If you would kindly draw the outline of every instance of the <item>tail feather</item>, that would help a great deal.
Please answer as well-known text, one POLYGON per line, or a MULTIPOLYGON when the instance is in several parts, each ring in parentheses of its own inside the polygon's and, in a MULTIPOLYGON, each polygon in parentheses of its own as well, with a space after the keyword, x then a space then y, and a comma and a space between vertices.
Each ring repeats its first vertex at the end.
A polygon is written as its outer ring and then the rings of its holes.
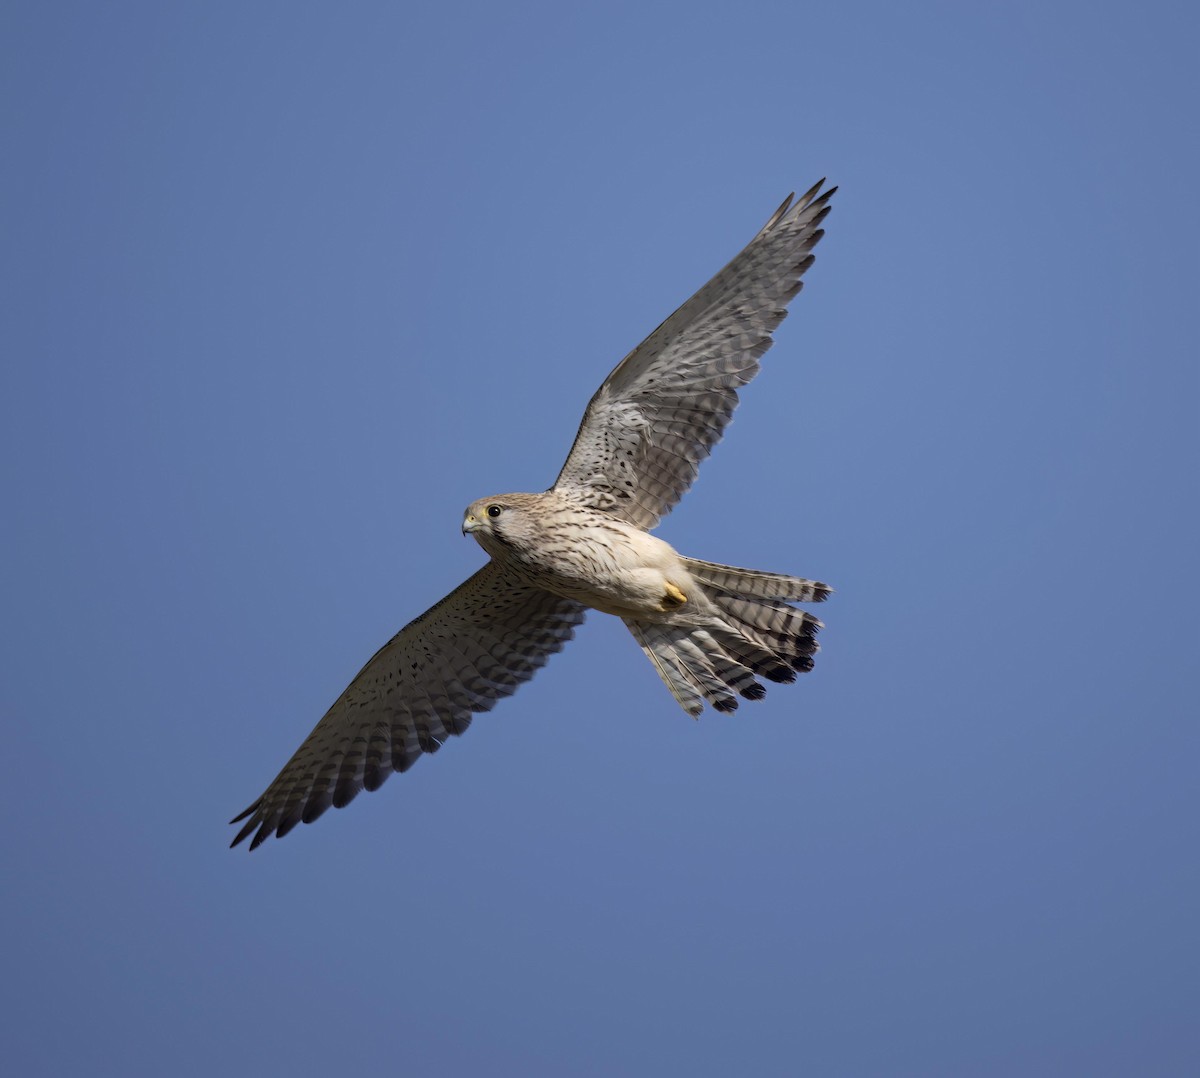
POLYGON ((704 649, 693 633, 684 633, 675 639, 675 648, 682 661, 685 674, 695 679, 702 695, 717 711, 731 712, 737 709, 738 703, 723 677, 717 672, 715 660, 722 658, 722 652, 704 649))
POLYGON ((743 598, 766 599, 802 602, 822 602, 831 594, 833 589, 822 582, 780 574, 751 570, 684 557, 684 562, 691 576, 706 586, 709 591, 743 598))
POLYGON ((626 624, 684 710, 697 717, 706 702, 720 712, 732 712, 738 707, 737 695, 753 700, 761 699, 767 691, 755 675, 780 683, 794 682, 796 673, 812 670, 821 621, 784 601, 822 601, 832 590, 819 582, 685 559, 693 581, 702 586, 708 603, 693 605, 686 616, 672 622, 648 622, 625 618, 626 624))
MULTIPOLYGON (((714 672, 722 680, 724 684, 746 699, 754 700, 761 699, 767 690, 755 678, 753 669, 740 660, 737 655, 730 650, 724 649, 708 631, 701 629, 693 632, 692 640, 703 649, 714 672)), ((737 701, 732 699, 732 706, 726 710, 736 710, 737 701)))
POLYGON ((820 648, 815 636, 824 625, 811 614, 796 609, 780 601, 757 599, 751 600, 718 594, 712 596, 713 602, 735 626, 741 635, 783 659, 795 669, 799 660, 810 658, 820 648))
POLYGON ((796 673, 791 664, 782 659, 764 645, 733 626, 718 626, 713 629, 714 635, 728 654, 757 674, 775 683, 791 683, 795 681, 796 673))
POLYGON ((678 632, 671 627, 657 623, 646 623, 624 618, 626 624, 643 650, 654 665, 663 681, 686 712, 696 718, 703 710, 704 701, 693 676, 685 675, 685 668, 676 652, 674 639, 678 632))

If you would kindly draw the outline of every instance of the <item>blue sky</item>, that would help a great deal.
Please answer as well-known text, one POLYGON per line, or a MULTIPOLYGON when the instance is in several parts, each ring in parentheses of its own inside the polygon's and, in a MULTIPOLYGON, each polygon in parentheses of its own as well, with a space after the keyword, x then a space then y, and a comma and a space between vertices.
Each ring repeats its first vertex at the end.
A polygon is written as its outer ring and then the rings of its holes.
POLYGON ((738 4, 555 5, 9 4, 0 18, 2 273, 3 713, 11 769, 3 792, 4 1059, 17 1074, 823 1075, 1193 1074, 1199 1069, 1196 664, 1197 437, 1195 17, 1185 5, 738 4), (822 578, 836 586, 816 672, 731 716, 684 717, 619 622, 596 615, 535 680, 414 771, 252 855, 227 849, 227 820, 257 795, 376 646, 479 566, 483 553, 458 533, 463 506, 491 491, 545 488, 555 476, 587 399, 610 367, 750 238, 786 193, 828 175, 840 188, 815 268, 723 443, 659 534, 694 556, 822 578))

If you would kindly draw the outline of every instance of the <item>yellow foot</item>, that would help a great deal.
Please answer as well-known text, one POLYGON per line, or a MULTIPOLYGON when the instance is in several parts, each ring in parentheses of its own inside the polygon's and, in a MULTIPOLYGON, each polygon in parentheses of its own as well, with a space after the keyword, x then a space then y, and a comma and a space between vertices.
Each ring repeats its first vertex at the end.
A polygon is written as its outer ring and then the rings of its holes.
POLYGON ((665 585, 665 595, 662 602, 664 609, 672 609, 684 605, 687 601, 686 595, 674 584, 668 581, 665 585))

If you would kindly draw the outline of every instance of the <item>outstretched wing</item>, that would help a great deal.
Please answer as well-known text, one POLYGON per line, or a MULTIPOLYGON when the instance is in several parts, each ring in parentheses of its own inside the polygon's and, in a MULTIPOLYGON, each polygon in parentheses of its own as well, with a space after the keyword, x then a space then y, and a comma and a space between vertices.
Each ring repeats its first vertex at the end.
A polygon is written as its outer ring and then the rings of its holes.
POLYGON ((404 628, 371 659, 325 715, 260 798, 231 822, 246 821, 231 845, 237 845, 255 831, 250 850, 274 833, 281 837, 301 822, 311 823, 331 806, 344 807, 364 788, 375 791, 393 771, 405 772, 422 753, 434 753, 449 736, 463 733, 475 712, 489 711, 497 700, 510 695, 573 636, 574 628, 584 620, 585 606, 525 584, 491 561, 455 591, 404 628))
POLYGON ((811 251, 824 233, 819 227, 836 187, 819 194, 824 179, 793 204, 791 195, 746 248, 617 365, 590 401, 569 456, 552 489, 648 530, 677 503, 695 479, 698 466, 721 436, 738 402, 737 390, 753 378, 790 301, 801 290, 801 277, 814 260, 811 251))

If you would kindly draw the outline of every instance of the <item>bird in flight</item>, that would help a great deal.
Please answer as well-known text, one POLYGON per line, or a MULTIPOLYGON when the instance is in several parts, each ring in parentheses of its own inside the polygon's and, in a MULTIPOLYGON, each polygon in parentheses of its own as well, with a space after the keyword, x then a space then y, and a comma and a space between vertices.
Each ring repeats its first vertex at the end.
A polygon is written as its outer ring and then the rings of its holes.
POLYGON ((791 195, 743 250, 616 366, 592 397, 564 466, 549 491, 486 496, 467 507, 462 525, 491 558, 478 572, 387 642, 356 676, 262 795, 231 823, 243 823, 231 846, 251 837, 250 849, 347 803, 465 731, 474 715, 510 695, 571 638, 589 608, 622 618, 683 710, 696 717, 707 703, 721 713, 766 695, 761 679, 786 683, 812 668, 820 621, 790 604, 823 601, 832 589, 817 581, 700 561, 680 554, 650 532, 687 491, 739 402, 737 390, 753 378, 813 259, 835 187, 822 192, 823 180, 794 202, 791 195))

